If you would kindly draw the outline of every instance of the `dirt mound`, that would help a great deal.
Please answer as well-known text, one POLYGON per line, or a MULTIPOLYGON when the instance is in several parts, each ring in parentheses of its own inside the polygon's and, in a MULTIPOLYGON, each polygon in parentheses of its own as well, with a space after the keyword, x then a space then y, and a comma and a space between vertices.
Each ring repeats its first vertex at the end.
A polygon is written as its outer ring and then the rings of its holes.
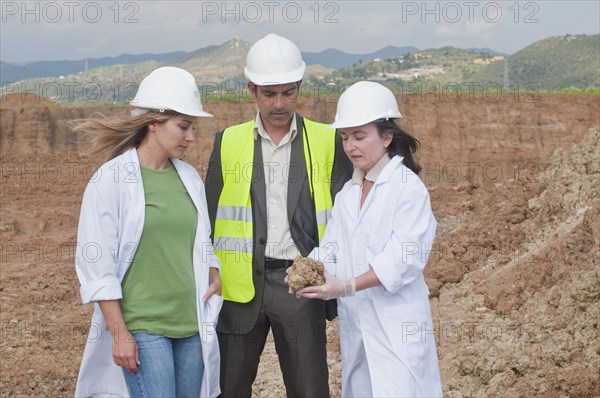
POLYGON ((441 237, 437 244, 449 248, 444 255, 433 260, 427 273, 439 296, 433 302, 439 323, 437 331, 445 393, 449 396, 598 396, 600 389, 598 370, 600 366, 599 313, 600 285, 598 280, 600 261, 600 184, 600 132, 592 128, 580 144, 574 145, 570 151, 558 150, 551 159, 549 168, 538 174, 528 176, 524 183, 517 181, 505 186, 492 186, 467 189, 469 217, 461 226, 441 237))

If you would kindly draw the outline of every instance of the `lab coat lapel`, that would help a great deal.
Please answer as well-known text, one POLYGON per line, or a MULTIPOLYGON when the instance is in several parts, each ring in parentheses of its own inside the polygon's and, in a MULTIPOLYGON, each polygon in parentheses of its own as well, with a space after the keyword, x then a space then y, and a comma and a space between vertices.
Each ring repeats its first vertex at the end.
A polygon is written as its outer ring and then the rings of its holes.
MULTIPOLYGON (((395 155, 385 167, 382 171, 373 185, 363 205, 358 214, 358 219, 356 225, 360 225, 363 217, 370 207, 373 206, 376 199, 378 190, 382 187, 382 185, 387 183, 391 176, 392 172, 398 165, 401 160, 402 159, 395 155)), ((359 185, 358 194, 355 196, 359 202, 360 201, 361 193, 361 188, 359 185)), ((379 211, 383 211, 380 208, 379 211)))
MULTIPOLYGON (((135 204, 130 206, 120 206, 122 212, 125 208, 129 214, 126 218, 129 225, 122 226, 123 235, 120 240, 120 250, 124 253, 131 253, 131 248, 125 247, 133 242, 139 243, 142 233, 145 220, 145 196, 140 164, 136 149, 132 149, 124 154, 124 164, 117 164, 117 169, 120 174, 116 177, 128 193, 130 203, 135 204), (133 231, 133 235, 129 235, 133 231)), ((119 276, 121 281, 132 262, 123 260, 118 263, 122 264, 119 268, 119 276)), ((123 214, 119 216, 125 218, 123 214)))
POLYGON ((344 195, 343 200, 337 201, 335 206, 342 205, 345 213, 343 216, 344 219, 351 222, 352 228, 356 228, 358 224, 359 220, 359 205, 361 190, 361 186, 358 184, 352 184, 349 189, 344 195))
MULTIPOLYGON (((376 193, 378 182, 374 182, 376 183, 372 186, 370 191, 358 213, 357 226, 360 225, 365 214, 368 209, 373 201, 373 198, 376 193)), ((362 192, 362 186, 359 186, 359 192, 357 196, 358 200, 359 204, 362 192)))
MULTIPOLYGON (((386 181, 382 181, 381 174, 371 188, 361 208, 358 215, 357 226, 361 223, 363 217, 368 210, 373 204, 373 203, 378 188, 386 181)), ((362 193, 362 186, 360 186, 358 195, 357 195, 359 203, 362 193)))

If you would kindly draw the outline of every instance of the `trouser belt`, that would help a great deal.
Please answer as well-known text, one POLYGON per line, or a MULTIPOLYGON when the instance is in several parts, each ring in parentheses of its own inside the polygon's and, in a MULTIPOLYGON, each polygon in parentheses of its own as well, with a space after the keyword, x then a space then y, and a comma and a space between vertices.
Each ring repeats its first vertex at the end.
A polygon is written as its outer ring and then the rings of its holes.
POLYGON ((293 263, 293 260, 275 259, 266 257, 265 260, 265 268, 268 269, 278 269, 291 267, 293 263))

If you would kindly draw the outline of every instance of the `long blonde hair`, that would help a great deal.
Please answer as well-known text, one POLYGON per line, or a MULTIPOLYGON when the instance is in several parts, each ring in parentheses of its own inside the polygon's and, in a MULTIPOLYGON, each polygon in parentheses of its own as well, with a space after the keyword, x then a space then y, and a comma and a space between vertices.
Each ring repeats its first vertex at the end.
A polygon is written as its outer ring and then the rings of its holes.
POLYGON ((152 123, 163 123, 180 113, 166 110, 161 112, 153 111, 149 111, 137 116, 129 116, 107 117, 100 113, 94 113, 87 119, 81 119, 70 121, 69 126, 74 133, 83 133, 82 140, 91 145, 82 152, 87 156, 100 156, 104 161, 108 161, 132 148, 136 148, 142 143, 148 132, 148 125, 152 123))

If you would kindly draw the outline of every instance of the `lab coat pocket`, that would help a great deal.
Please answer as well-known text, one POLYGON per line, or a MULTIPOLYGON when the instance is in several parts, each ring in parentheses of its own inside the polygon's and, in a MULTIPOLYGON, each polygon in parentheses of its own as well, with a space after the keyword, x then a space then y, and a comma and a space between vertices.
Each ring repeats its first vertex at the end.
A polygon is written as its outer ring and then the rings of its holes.
MULTIPOLYGON (((338 313, 338 325, 340 337, 340 349, 343 363, 349 362, 349 350, 348 346, 350 336, 348 334, 348 321, 338 313)), ((339 306, 338 309, 339 312, 339 306)))
POLYGON ((203 377, 201 397, 214 397, 220 394, 219 382, 220 376, 220 354, 217 336, 216 327, 220 311, 223 304, 224 297, 214 294, 206 301, 200 301, 201 317, 200 331, 202 346, 202 355, 205 367, 203 377))
POLYGON ((216 324, 218 320, 220 310, 221 310, 224 301, 223 297, 216 294, 213 294, 208 300, 202 303, 202 311, 201 334, 204 342, 216 338, 216 324))
POLYGON ((361 335, 358 328, 351 317, 351 312, 346 307, 347 304, 340 304, 338 299, 338 325, 340 340, 340 349, 343 363, 348 363, 354 359, 354 353, 357 342, 356 337, 361 335))
POLYGON ((224 300, 223 296, 218 295, 214 294, 204 303, 206 311, 205 321, 216 322, 218 319, 219 314, 223 304, 224 300))
POLYGON ((421 303, 414 303, 412 304, 396 304, 385 308, 384 317, 384 328, 392 345, 392 349, 397 356, 405 358, 421 358, 426 354, 428 344, 427 340, 434 337, 429 334, 433 333, 431 325, 428 325, 428 318, 425 306, 421 303))

